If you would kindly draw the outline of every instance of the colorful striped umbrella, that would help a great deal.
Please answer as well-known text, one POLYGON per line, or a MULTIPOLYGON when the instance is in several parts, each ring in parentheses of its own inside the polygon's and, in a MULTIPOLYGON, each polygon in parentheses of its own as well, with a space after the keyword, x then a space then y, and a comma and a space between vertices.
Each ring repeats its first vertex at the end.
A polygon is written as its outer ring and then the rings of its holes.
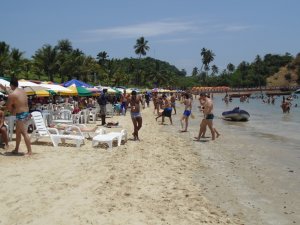
POLYGON ((74 86, 76 85, 74 84, 68 87, 67 88, 76 93, 77 96, 85 97, 88 96, 92 96, 93 94, 93 92, 86 89, 86 88, 78 86, 79 87, 74 86))

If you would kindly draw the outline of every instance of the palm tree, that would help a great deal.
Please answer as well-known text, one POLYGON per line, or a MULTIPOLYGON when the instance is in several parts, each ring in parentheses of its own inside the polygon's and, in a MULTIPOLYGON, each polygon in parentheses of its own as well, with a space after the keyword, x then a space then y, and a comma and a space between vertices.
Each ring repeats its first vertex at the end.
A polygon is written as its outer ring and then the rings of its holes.
POLYGON ((148 43, 148 41, 143 38, 145 37, 141 37, 135 41, 137 42, 136 43, 134 47, 135 51, 136 54, 140 56, 139 57, 140 59, 142 55, 144 56, 146 55, 146 51, 147 51, 151 48, 147 45, 148 43))
POLYGON ((192 76, 197 76, 198 72, 198 68, 196 67, 194 67, 192 71, 192 76))
POLYGON ((22 64, 23 58, 22 59, 24 53, 19 50, 20 49, 13 48, 10 53, 10 74, 13 78, 14 77, 22 71, 22 67, 21 69, 22 64))
POLYGON ((108 60, 106 59, 110 57, 109 56, 107 52, 103 51, 99 52, 97 55, 98 63, 103 66, 104 65, 106 60, 108 60))
POLYGON ((54 76, 58 71, 59 68, 57 63, 57 59, 58 53, 56 48, 54 48, 50 45, 45 45, 40 49, 38 49, 35 53, 32 58, 34 63, 35 69, 39 77, 39 80, 41 75, 47 75, 49 80, 52 81, 54 80, 54 76))
POLYGON ((57 45, 56 47, 60 52, 67 53, 71 53, 73 49, 72 44, 68 39, 62 39, 64 40, 59 40, 57 45))
POLYGON ((219 70, 217 66, 216 65, 212 65, 212 71, 213 75, 218 74, 219 70))
POLYGON ((206 71, 209 70, 209 65, 214 59, 215 54, 210 50, 208 50, 204 48, 203 47, 201 51, 202 61, 201 71, 200 69, 201 72, 203 68, 204 67, 206 71))
MULTIPOLYGON (((140 56, 139 57, 140 61, 141 59, 142 54, 144 57, 147 54, 146 51, 149 51, 150 47, 146 44, 148 44, 148 41, 143 38, 145 37, 140 37, 140 38, 136 40, 136 44, 134 45, 135 53, 140 56)), ((139 84, 139 77, 141 73, 140 68, 140 67, 139 65, 138 76, 136 79, 137 84, 139 84)))
POLYGON ((168 76, 166 71, 161 69, 161 67, 159 61, 155 61, 155 68, 153 72, 152 71, 148 77, 148 81, 150 84, 150 86, 153 86, 154 83, 154 86, 158 87, 163 84, 166 84, 168 80, 168 76))
POLYGON ((10 46, 4 42, 0 42, 0 74, 2 77, 5 73, 5 71, 9 69, 9 65, 10 51, 10 46))
POLYGON ((231 63, 230 62, 227 66, 227 70, 231 73, 235 70, 235 66, 231 63))

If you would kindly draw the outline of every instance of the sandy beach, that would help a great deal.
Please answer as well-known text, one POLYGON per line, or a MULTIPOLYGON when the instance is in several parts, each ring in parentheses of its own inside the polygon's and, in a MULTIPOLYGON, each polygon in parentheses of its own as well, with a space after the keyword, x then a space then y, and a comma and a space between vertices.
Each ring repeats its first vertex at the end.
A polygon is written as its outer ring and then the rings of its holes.
MULTIPOLYGON (((70 143, 54 148, 47 137, 33 144, 33 157, 10 156, 1 148, 0 163, 1 174, 0 199, 0 225, 23 224, 139 224, 233 224, 256 225, 290 225, 299 223, 299 193, 296 188, 300 186, 298 157, 298 151, 289 156, 288 152, 269 144, 262 139, 254 139, 241 134, 236 138, 238 128, 230 129, 228 124, 217 118, 215 124, 222 136, 213 141, 206 137, 200 142, 193 141, 198 131, 200 114, 194 111, 197 118, 191 119, 188 133, 181 133, 179 120, 183 111, 182 106, 178 104, 177 115, 173 115, 173 127, 166 118, 165 125, 159 125, 160 121, 155 121, 152 106, 142 111, 143 119, 143 126, 140 132, 141 141, 129 140, 117 148, 116 143, 111 151, 103 144, 93 149, 91 140, 87 140, 79 149, 70 143)), ((129 113, 125 116, 114 116, 106 121, 118 121, 121 127, 117 128, 105 128, 108 132, 126 129, 130 139, 133 128, 129 113)), ((252 124, 234 124, 233 126, 248 127, 252 124)), ((20 149, 26 149, 23 140, 20 149)), ((89 124, 90 128, 96 124, 89 124)))
MULTIPOLYGON (((168 126, 159 126, 155 121, 152 108, 146 108, 143 112, 143 126, 140 132, 141 141, 129 141, 119 147, 114 146, 112 152, 103 146, 93 148, 90 140, 86 140, 84 145, 79 149, 70 144, 61 146, 57 148, 52 147, 49 139, 45 138, 32 145, 34 154, 30 157, 16 156, 8 156, 2 148, 0 159, 1 174, 0 199, 0 224, 6 225, 21 224, 150 224, 242 224, 238 216, 229 216, 226 211, 204 197, 205 190, 201 188, 201 184, 195 181, 195 176, 204 169, 199 160, 199 153, 193 149, 194 143, 188 139, 169 134, 163 130, 168 126)), ((127 129, 130 135, 132 131, 131 117, 127 116, 116 116, 107 121, 119 121, 121 128, 106 128, 110 131, 118 131, 122 129, 127 129)), ((23 140, 20 149, 25 149, 23 140)))

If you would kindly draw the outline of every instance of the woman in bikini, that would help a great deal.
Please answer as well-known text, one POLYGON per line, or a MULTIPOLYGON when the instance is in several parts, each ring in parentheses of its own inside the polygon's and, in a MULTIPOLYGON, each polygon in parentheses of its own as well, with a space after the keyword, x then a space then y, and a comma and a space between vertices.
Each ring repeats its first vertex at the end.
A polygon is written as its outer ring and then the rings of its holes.
POLYGON ((133 124, 134 128, 134 132, 132 133, 134 137, 134 140, 139 140, 139 136, 138 133, 140 129, 142 126, 142 117, 140 111, 140 103, 142 103, 142 101, 140 97, 138 96, 136 91, 132 91, 131 96, 131 100, 130 98, 129 104, 131 108, 131 117, 133 124))

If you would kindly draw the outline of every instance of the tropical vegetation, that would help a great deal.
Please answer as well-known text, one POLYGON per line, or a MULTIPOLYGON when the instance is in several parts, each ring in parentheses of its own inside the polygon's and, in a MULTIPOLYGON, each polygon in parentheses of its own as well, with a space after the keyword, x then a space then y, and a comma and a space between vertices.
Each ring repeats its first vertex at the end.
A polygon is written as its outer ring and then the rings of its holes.
POLYGON ((271 79, 268 77, 282 72, 285 81, 293 80, 295 85, 300 83, 300 53, 295 57, 288 53, 283 55, 273 54, 267 54, 262 57, 257 55, 252 63, 243 61, 236 66, 229 62, 226 68, 221 71, 216 64, 212 64, 216 56, 212 50, 203 47, 199 53, 199 64, 201 64, 201 68, 194 67, 191 73, 188 76, 185 70, 180 70, 167 62, 152 58, 146 56, 150 48, 148 41, 143 37, 139 37, 133 47, 133 51, 139 57, 135 58, 126 58, 120 59, 114 58, 110 58, 106 51, 100 51, 95 57, 87 55, 79 49, 73 47, 71 42, 67 39, 59 40, 55 46, 46 44, 36 50, 30 59, 26 58, 21 50, 12 47, 4 41, 0 42, 0 76, 21 78, 33 80, 44 80, 53 81, 59 83, 75 78, 95 85, 114 86, 135 86, 151 88, 158 87, 179 88, 183 89, 195 86, 219 86, 242 87, 253 87, 264 86, 268 84, 278 84, 271 79))

